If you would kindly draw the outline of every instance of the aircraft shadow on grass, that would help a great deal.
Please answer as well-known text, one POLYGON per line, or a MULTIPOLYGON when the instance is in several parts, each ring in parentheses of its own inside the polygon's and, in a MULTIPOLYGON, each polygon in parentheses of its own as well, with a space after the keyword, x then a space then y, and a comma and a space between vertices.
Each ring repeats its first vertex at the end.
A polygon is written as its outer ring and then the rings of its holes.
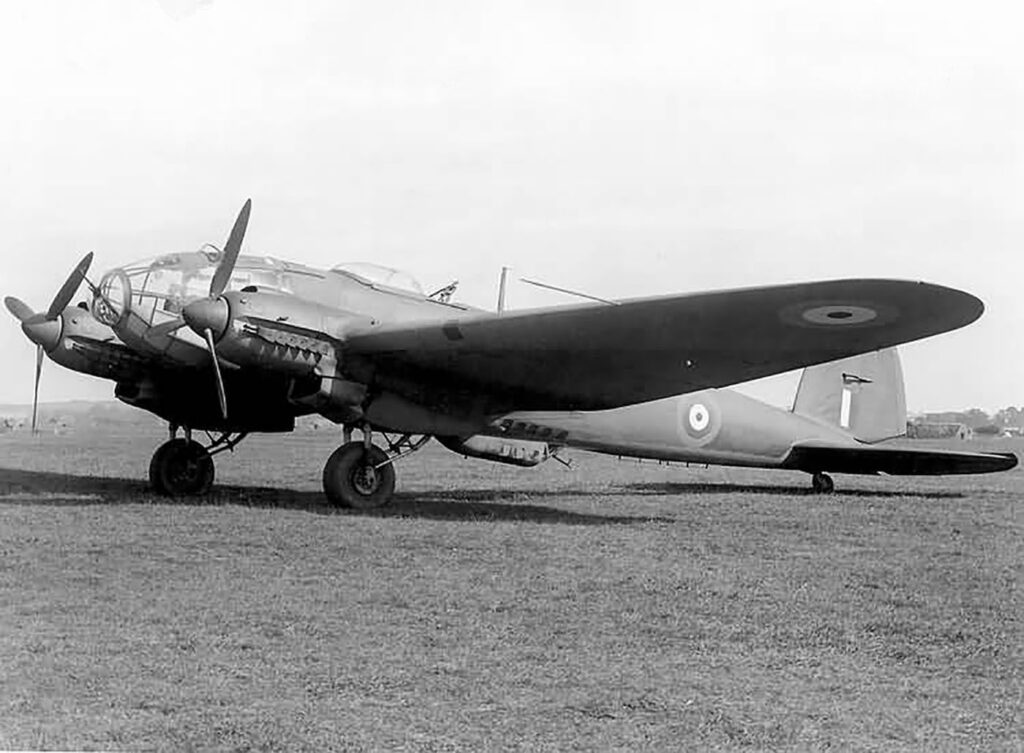
POLYGON ((634 495, 669 496, 681 496, 705 494, 746 494, 780 496, 817 497, 823 500, 846 497, 853 498, 896 498, 905 497, 925 499, 959 499, 965 496, 962 492, 952 491, 919 491, 897 490, 837 489, 826 495, 820 495, 810 488, 782 486, 764 486, 729 483, 659 482, 640 482, 623 485, 623 489, 634 495))
POLYGON ((578 525, 626 525, 656 522, 674 522, 673 518, 649 516, 598 515, 533 504, 507 501, 515 497, 608 496, 616 491, 533 490, 526 492, 492 489, 398 492, 389 507, 365 511, 330 507, 322 492, 263 487, 219 486, 210 494, 188 500, 176 500, 154 494, 144 482, 134 479, 63 474, 48 472, 0 468, 0 504, 56 506, 145 504, 216 505, 235 504, 253 507, 301 510, 324 515, 343 515, 489 522, 516 521, 578 525))
MULTIPOLYGON (((398 492, 389 507, 366 511, 334 508, 327 504, 321 492, 265 487, 219 486, 210 494, 198 499, 177 501, 154 494, 143 481, 135 479, 73 475, 50 472, 0 468, 0 503, 55 506, 132 504, 136 503, 221 505, 230 504, 264 508, 300 510, 318 514, 487 522, 518 521, 551 524, 586 525, 631 525, 655 522, 674 523, 676 518, 650 515, 599 515, 518 501, 514 499, 587 497, 592 498, 623 496, 667 496, 683 498, 704 494, 740 494, 786 496, 814 496, 810 490, 780 486, 759 486, 729 483, 642 482, 598 489, 510 490, 494 488, 398 492)), ((834 492, 833 498, 892 498, 952 499, 964 497, 960 492, 919 492, 847 489, 834 492)))

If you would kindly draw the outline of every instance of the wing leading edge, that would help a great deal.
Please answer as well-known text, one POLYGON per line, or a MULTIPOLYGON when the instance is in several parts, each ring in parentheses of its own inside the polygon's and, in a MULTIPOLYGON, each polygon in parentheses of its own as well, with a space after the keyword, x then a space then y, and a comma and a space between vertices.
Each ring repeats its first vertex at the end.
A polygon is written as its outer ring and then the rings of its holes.
POLYGON ((1018 458, 1012 453, 976 453, 896 447, 843 447, 799 445, 793 447, 783 463, 782 467, 809 472, 833 472, 854 474, 919 475, 946 475, 988 473, 1013 469, 1018 463, 1018 458))
POLYGON ((923 338, 965 326, 982 315, 982 301, 962 291, 925 283, 893 280, 837 280, 622 301, 614 306, 594 304, 517 312, 501 316, 476 314, 448 320, 385 326, 346 338, 345 357, 361 377, 400 392, 458 392, 483 396, 490 408, 526 410, 602 410, 708 388, 725 386, 923 338))

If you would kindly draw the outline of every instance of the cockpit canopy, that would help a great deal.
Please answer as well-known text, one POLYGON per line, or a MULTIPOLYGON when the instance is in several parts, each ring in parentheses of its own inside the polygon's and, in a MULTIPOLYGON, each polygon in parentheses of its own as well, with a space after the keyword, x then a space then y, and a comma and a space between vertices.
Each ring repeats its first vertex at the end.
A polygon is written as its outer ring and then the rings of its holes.
MULTIPOLYGON (((166 323, 170 327, 179 320, 182 308, 190 301, 208 296, 212 279, 221 256, 218 250, 209 247, 197 252, 163 255, 133 263, 110 271, 101 279, 92 307, 94 316, 108 326, 117 327, 126 321, 130 311, 133 328, 140 331, 166 323)), ((226 289, 238 290, 255 287, 261 290, 295 294, 292 288, 296 278, 323 278, 319 271, 269 257, 239 256, 226 289)), ((418 297, 425 297, 423 289, 413 277, 405 272, 369 262, 353 262, 335 266, 331 272, 345 276, 362 284, 418 297)))
MULTIPOLYGON (((99 281, 99 294, 94 298, 93 313, 98 319, 111 327, 119 324, 130 311, 151 326, 177 318, 183 306, 188 302, 208 295, 211 282, 220 256, 219 252, 200 251, 180 254, 168 254, 130 264, 110 271, 99 281)), ((228 285, 233 290, 253 285, 266 289, 288 292, 283 264, 274 259, 244 256, 239 258, 228 285)))
POLYGON ((384 287, 424 296, 424 290, 417 280, 408 273, 403 271, 369 262, 348 262, 333 267, 331 271, 351 277, 376 287, 384 287))

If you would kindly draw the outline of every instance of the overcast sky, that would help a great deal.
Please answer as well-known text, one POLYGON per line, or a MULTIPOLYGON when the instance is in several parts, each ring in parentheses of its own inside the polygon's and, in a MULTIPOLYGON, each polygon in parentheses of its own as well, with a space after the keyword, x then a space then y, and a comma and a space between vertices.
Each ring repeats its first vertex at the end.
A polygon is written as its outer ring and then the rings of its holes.
MULTIPOLYGON (((0 6, 0 137, 2 289, 43 310, 80 256, 95 250, 95 273, 153 254, 222 243, 245 197, 255 204, 245 250, 321 266, 362 259, 407 269, 432 289, 458 277, 462 301, 493 308, 499 268, 609 298, 841 277, 908 277, 964 288, 986 301, 984 318, 963 330, 903 349, 910 408, 950 409, 1024 404, 1024 285, 1024 116, 1023 16, 1012 3, 960 2, 555 2, 286 2, 163 0, 5 0, 0 6)), ((0 338, 6 362, 0 402, 31 401, 33 347, 3 311, 0 338)), ((110 398, 113 384, 46 363, 40 399, 110 398)), ((508 293, 512 308, 570 301, 515 284, 508 293)), ((787 403, 796 379, 787 377, 752 387, 752 394, 787 403)))

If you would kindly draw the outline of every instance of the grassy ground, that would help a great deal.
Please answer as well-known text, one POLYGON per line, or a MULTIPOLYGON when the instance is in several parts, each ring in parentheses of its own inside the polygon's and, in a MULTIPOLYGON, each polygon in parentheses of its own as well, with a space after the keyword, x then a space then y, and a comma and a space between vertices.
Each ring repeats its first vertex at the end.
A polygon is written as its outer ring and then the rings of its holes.
POLYGON ((1020 749, 1024 746, 1024 601, 1021 588, 1024 542, 1020 505, 1024 472, 948 479, 837 479, 838 494, 825 498, 808 495, 802 474, 639 465, 578 453, 573 471, 552 463, 530 471, 468 461, 435 446, 399 465, 399 496, 391 509, 373 514, 335 512, 321 503, 318 474, 337 438, 316 434, 254 438, 218 462, 219 490, 197 504, 173 503, 149 495, 142 480, 150 453, 162 437, 156 427, 142 434, 0 437, 0 748, 141 749, 705 749, 709 748, 1020 749))

